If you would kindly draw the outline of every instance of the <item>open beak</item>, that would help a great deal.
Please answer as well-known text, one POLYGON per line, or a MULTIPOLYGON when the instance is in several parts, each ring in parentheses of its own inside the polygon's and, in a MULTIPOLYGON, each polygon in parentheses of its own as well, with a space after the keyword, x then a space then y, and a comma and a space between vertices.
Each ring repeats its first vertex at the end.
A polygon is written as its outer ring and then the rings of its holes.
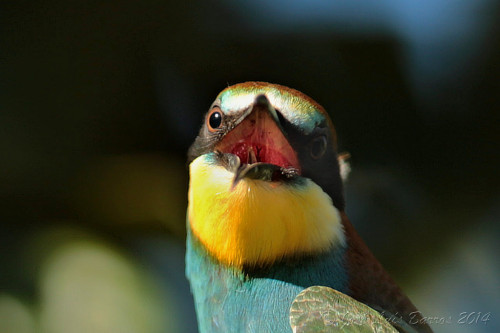
POLYGON ((235 155, 239 158, 239 165, 236 171, 232 187, 234 188, 242 178, 248 178, 272 181, 285 177, 286 178, 293 174, 300 174, 301 170, 297 155, 288 141, 280 123, 277 113, 265 95, 258 95, 253 104, 242 116, 242 120, 228 133, 224 137, 216 147, 218 151, 235 155))

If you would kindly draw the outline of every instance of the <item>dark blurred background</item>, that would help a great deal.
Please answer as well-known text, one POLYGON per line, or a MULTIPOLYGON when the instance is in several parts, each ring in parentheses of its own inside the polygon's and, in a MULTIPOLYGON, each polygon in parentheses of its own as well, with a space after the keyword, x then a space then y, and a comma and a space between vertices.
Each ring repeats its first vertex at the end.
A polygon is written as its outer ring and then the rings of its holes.
POLYGON ((231 84, 255 79, 288 85, 310 95, 328 110, 337 129, 341 151, 350 152, 352 172, 346 186, 348 215, 374 252, 426 316, 433 317, 435 332, 500 332, 500 271, 499 252, 500 186, 499 170, 500 50, 500 2, 491 0, 283 1, 73 1, 10 1, 0 4, 0 231, 0 332, 196 332, 193 303, 184 274, 184 243, 187 182, 186 150, 195 137, 203 115, 219 91, 231 84))

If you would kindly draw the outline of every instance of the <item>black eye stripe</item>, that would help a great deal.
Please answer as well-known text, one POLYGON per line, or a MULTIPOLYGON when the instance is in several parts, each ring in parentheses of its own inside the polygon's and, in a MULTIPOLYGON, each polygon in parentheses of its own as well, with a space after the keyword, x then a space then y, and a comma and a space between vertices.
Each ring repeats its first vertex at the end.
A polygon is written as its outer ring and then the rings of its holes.
POLYGON ((284 117, 280 111, 279 109, 275 109, 276 113, 277 113, 278 119, 281 125, 283 125, 286 121, 284 117))

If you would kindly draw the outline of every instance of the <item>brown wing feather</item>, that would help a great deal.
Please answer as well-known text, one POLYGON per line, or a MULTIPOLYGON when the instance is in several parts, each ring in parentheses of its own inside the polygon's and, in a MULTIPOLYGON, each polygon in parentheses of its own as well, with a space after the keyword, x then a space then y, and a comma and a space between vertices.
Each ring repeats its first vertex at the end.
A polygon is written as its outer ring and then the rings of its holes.
POLYGON ((348 244, 347 260, 349 275, 349 285, 352 297, 379 310, 401 317, 410 324, 417 322, 419 323, 411 325, 420 332, 432 332, 431 328, 423 321, 420 313, 385 270, 366 245, 354 228, 343 211, 341 215, 345 231, 348 244))

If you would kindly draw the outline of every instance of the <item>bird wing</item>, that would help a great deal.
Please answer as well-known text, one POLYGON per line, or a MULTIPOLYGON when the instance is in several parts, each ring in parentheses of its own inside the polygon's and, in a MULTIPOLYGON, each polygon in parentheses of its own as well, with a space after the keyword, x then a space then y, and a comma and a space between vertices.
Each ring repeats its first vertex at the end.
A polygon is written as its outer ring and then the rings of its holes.
POLYGON ((351 333, 366 333, 370 332, 389 333, 394 333, 401 332, 412 333, 417 331, 403 321, 397 323, 393 322, 389 323, 379 312, 347 295, 328 287, 320 286, 313 286, 304 290, 298 294, 292 303, 290 310, 290 323, 294 333, 344 332, 351 333))
MULTIPOLYGON (((345 212, 341 212, 342 222, 346 236, 349 250, 347 254, 347 265, 349 272, 349 285, 350 295, 357 300, 378 310, 387 318, 401 318, 406 323, 411 323, 411 326, 419 332, 432 333, 433 331, 426 322, 422 315, 382 266, 372 253, 358 234, 350 222, 345 212)), ((396 326, 391 319, 391 323, 396 326)))

